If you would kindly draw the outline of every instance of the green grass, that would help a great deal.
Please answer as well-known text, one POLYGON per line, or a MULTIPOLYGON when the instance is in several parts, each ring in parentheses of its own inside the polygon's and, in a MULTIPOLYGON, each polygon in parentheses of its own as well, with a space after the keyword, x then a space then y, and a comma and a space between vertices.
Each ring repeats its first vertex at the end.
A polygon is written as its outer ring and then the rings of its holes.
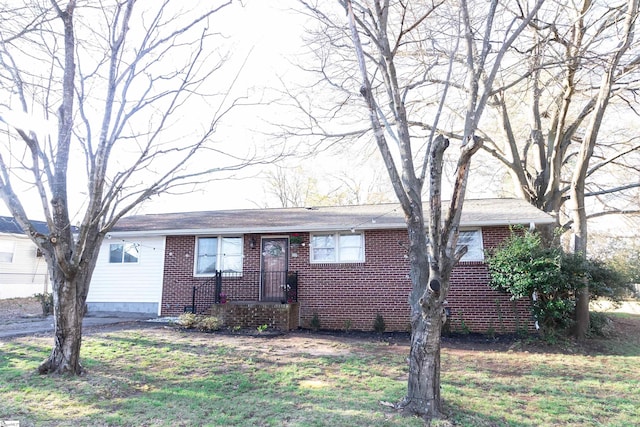
MULTIPOLYGON (((379 402, 397 402, 405 392, 407 373, 407 343, 391 344, 373 339, 338 338, 324 335, 295 334, 276 338, 257 338, 181 332, 156 326, 152 328, 93 333, 84 337, 82 355, 87 374, 79 378, 38 376, 33 372, 50 351, 51 339, 43 337, 26 337, 0 341, 0 420, 19 420, 22 426, 194 426, 421 426, 423 422, 414 418, 404 418, 379 402)), ((435 422, 435 426, 636 426, 640 417, 640 338, 623 338, 595 342, 589 348, 512 346, 512 350, 484 345, 458 345, 442 348, 442 393, 449 418, 435 422)))

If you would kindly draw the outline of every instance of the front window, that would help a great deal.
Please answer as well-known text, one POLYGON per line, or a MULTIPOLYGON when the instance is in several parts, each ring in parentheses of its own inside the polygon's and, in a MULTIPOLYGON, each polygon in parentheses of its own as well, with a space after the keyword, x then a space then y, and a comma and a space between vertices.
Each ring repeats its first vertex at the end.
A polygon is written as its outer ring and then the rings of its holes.
POLYGON ((140 245, 136 243, 120 243, 116 244, 110 244, 110 254, 109 263, 137 263, 139 260, 139 251, 140 245))
POLYGON ((214 275, 217 270, 224 272, 242 272, 243 245, 242 238, 238 237, 225 237, 217 236, 215 237, 201 237, 197 239, 196 248, 195 275, 202 276, 214 275))
POLYGON ((460 261, 473 262, 484 261, 484 253, 481 229, 474 229, 472 230, 461 230, 459 233, 456 250, 457 250, 464 246, 467 246, 467 251, 460 261))
POLYGON ((364 235, 360 233, 346 233, 320 234, 311 236, 311 262, 318 263, 360 262, 364 262, 364 235))
POLYGON ((14 245, 12 242, 4 241, 0 241, 0 262, 9 263, 13 263, 14 245))

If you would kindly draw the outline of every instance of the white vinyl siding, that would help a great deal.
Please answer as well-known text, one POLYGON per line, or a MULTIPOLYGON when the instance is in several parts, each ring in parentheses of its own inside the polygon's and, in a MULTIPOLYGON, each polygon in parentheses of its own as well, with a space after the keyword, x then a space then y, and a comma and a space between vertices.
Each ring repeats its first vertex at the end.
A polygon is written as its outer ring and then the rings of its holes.
POLYGON ((165 237, 146 237, 142 238, 130 238, 127 242, 136 243, 139 255, 138 262, 128 262, 110 263, 111 247, 113 240, 105 240, 102 245, 91 282, 87 302, 111 303, 124 302, 134 303, 138 302, 161 303, 163 279, 165 237))
POLYGON ((24 235, 10 234, 0 234, 0 298, 7 298, 30 297, 37 293, 49 292, 47 266, 44 257, 37 257, 37 248, 33 242, 24 235))

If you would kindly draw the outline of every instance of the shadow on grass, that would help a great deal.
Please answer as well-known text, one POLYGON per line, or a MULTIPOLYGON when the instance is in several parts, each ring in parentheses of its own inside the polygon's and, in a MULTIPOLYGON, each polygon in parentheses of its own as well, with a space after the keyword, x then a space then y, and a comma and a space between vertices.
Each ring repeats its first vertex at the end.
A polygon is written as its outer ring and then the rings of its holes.
POLYGON ((498 417, 490 413, 483 413, 469 410, 457 404, 449 402, 445 400, 443 412, 446 414, 446 420, 456 426, 475 427, 533 427, 538 427, 538 422, 518 422, 508 421, 501 417, 498 417))
POLYGON ((51 347, 44 346, 19 342, 10 342, 0 346, 0 375, 3 376, 10 371, 15 375, 35 374, 37 368, 42 361, 44 361, 51 351, 51 347))
POLYGON ((8 415, 18 414, 25 425, 103 425, 267 425, 348 425, 419 426, 418 420, 405 420, 381 411, 377 398, 369 398, 367 391, 347 390, 335 387, 303 389, 296 378, 286 378, 277 372, 262 372, 258 369, 246 372, 233 369, 223 372, 208 373, 200 377, 186 377, 168 380, 157 373, 143 374, 134 379, 122 372, 115 372, 107 365, 102 365, 103 372, 92 372, 83 377, 28 377, 23 384, 12 384, 14 395, 29 396, 26 401, 21 397, 20 411, 8 401, 0 404, 0 413, 8 415), (280 383, 290 381, 289 387, 280 383), (56 402, 51 406, 46 402, 56 402))
MULTIPOLYGON (((0 416, 19 414, 26 425, 295 425, 336 425, 419 426, 420 420, 408 419, 380 407, 379 401, 394 401, 404 394, 406 383, 405 347, 395 352, 388 343, 359 339, 347 343, 344 337, 324 334, 307 336, 324 342, 325 353, 286 345, 289 336, 269 339, 229 338, 224 342, 213 334, 184 334, 171 330, 149 332, 128 330, 88 335, 83 345, 83 364, 89 368, 87 376, 54 378, 24 375, 44 357, 49 348, 43 338, 25 343, 18 340, 0 347, 0 382, 7 383, 6 393, 0 401, 0 416), (19 359, 25 364, 10 365, 19 359)), ((627 381, 621 377, 631 372, 623 359, 607 360, 607 369, 602 369, 602 360, 577 355, 556 358, 542 355, 472 350, 454 352, 445 350, 443 361, 444 382, 449 396, 478 396, 479 405, 465 411, 460 399, 449 403, 447 411, 457 425, 530 427, 525 414, 511 418, 513 396, 520 396, 525 406, 538 396, 547 395, 556 405, 570 398, 581 402, 583 408, 594 408, 597 413, 621 412, 638 403, 627 381), (500 406, 490 403, 496 396, 503 400, 500 406), (572 364, 585 363, 584 378, 580 376, 581 366, 572 364), (617 403, 610 397, 615 394, 624 399, 617 403)))

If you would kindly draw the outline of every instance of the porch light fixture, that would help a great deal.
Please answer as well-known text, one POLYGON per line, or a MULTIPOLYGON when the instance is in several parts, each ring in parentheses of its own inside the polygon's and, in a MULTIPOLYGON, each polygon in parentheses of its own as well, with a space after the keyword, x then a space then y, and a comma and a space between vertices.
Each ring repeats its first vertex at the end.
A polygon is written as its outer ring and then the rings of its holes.
POLYGON ((256 241, 254 237, 251 237, 249 244, 250 248, 253 249, 254 249, 256 245, 256 241))

